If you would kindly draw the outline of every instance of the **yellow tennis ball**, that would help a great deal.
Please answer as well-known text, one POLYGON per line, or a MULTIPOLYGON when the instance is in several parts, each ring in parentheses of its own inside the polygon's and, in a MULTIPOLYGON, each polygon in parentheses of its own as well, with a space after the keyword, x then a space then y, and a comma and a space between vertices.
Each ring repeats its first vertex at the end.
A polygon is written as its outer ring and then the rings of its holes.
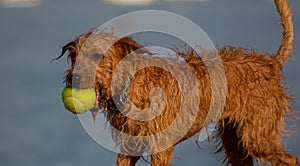
POLYGON ((65 87, 62 92, 62 98, 65 108, 75 114, 80 114, 84 113, 88 110, 92 108, 93 108, 96 99, 96 95, 95 92, 93 88, 87 89, 77 89, 65 87))

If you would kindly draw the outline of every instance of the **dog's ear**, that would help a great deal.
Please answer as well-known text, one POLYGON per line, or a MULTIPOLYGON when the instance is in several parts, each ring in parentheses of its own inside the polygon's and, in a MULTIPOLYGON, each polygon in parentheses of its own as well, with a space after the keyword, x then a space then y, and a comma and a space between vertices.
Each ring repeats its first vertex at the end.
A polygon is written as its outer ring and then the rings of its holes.
POLYGON ((133 39, 130 37, 125 37, 123 38, 122 38, 116 42, 116 45, 118 45, 122 47, 123 48, 128 51, 127 53, 133 52, 134 51, 136 53, 141 54, 145 54, 152 55, 152 53, 148 50, 150 49, 145 48, 145 47, 138 43, 133 39))
MULTIPOLYGON (((74 41, 72 41, 68 43, 64 46, 62 48, 61 54, 56 58, 52 59, 52 61, 60 59, 67 51, 71 52, 76 49, 76 42, 74 41)), ((72 57, 70 57, 70 54, 68 58, 72 59, 72 57)))

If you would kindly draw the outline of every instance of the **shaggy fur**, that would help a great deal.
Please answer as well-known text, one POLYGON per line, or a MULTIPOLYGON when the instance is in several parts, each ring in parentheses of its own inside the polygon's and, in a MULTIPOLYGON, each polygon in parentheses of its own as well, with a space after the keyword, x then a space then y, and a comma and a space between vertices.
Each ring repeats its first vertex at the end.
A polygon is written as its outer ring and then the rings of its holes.
MULTIPOLYGON (((274 0, 282 19, 283 31, 283 40, 277 54, 272 56, 267 53, 257 52, 251 50, 226 46, 218 51, 224 68, 226 78, 226 100, 223 113, 216 109, 212 117, 208 112, 212 99, 211 79, 208 73, 208 67, 213 68, 217 73, 221 70, 221 66, 214 56, 210 57, 202 56, 202 58, 192 50, 187 48, 183 51, 177 51, 177 55, 169 58, 155 58, 154 63, 171 68, 183 80, 187 79, 183 85, 190 86, 189 81, 184 72, 185 68, 177 58, 182 58, 196 76, 198 87, 192 87, 200 91, 201 101, 197 107, 193 106, 193 97, 185 104, 186 109, 197 109, 197 114, 192 126, 186 134, 175 143, 163 151, 151 155, 151 166, 170 165, 170 160, 174 146, 198 133, 208 123, 218 120, 218 133, 215 137, 222 141, 217 152, 225 151, 225 162, 235 166, 253 166, 253 159, 262 164, 269 162, 274 165, 298 166, 297 158, 287 153, 282 146, 284 142, 283 137, 290 134, 290 130, 286 127, 286 121, 290 121, 294 115, 294 111, 291 107, 292 98, 282 84, 283 78, 281 71, 284 63, 290 54, 293 42, 293 27, 290 8, 285 0, 274 0)), ((92 30, 80 36, 63 47, 61 56, 68 51, 71 62, 71 67, 67 72, 65 80, 66 86, 76 88, 87 88, 94 87, 98 97, 97 108, 103 108, 108 122, 113 127, 122 132, 121 134, 112 129, 112 135, 114 139, 121 147, 122 152, 118 157, 116 165, 121 166, 128 166, 135 165, 143 151, 152 151, 160 148, 155 141, 149 144, 153 140, 145 140, 141 136, 148 136, 165 130, 175 119, 179 115, 181 97, 182 93, 180 87, 172 73, 155 66, 143 68, 152 56, 152 53, 129 37, 118 39, 112 34, 96 30, 92 30), (153 108, 148 108, 157 100, 164 100, 166 105, 158 116, 146 121, 128 118, 125 114, 138 115, 138 110, 154 110, 159 109, 160 105, 154 105, 153 108), (161 88, 166 96, 160 93, 151 94, 156 87, 161 88), (127 138, 126 134, 136 136, 134 140, 127 138), (119 112, 120 108, 126 112, 119 112), (123 65, 118 65, 122 61, 123 65)), ((180 120, 175 131, 167 138, 163 138, 166 144, 182 130, 186 123, 192 116, 187 113, 186 118, 180 120)), ((94 116, 98 113, 97 109, 92 111, 94 116)))

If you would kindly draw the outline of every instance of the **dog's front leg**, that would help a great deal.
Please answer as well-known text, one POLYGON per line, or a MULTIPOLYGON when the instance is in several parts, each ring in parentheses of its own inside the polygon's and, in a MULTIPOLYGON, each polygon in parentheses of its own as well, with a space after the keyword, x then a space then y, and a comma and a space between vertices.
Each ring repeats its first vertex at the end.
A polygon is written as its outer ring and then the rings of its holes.
POLYGON ((169 148, 161 152, 154 154, 151 155, 151 166, 171 166, 171 164, 170 160, 172 156, 173 148, 172 146, 171 148, 169 148))
POLYGON ((118 157, 117 162, 115 166, 135 166, 136 162, 139 160, 140 156, 132 156, 121 154, 119 154, 118 157))

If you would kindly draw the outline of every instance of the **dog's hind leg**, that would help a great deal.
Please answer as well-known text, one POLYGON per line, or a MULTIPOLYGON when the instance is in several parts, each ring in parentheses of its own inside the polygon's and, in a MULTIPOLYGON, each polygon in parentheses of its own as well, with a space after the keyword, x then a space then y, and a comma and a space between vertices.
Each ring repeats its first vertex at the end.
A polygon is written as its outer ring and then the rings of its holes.
POLYGON ((240 127, 239 133, 241 134, 240 139, 241 137, 241 142, 246 150, 247 150, 249 155, 251 155, 254 159, 258 161, 259 164, 264 164, 269 162, 273 165, 279 166, 299 166, 297 158, 287 153, 282 146, 282 138, 280 130, 278 121, 268 121, 267 118, 271 119, 272 117, 263 118, 260 116, 261 121, 256 119, 259 117, 252 117, 253 122, 251 121, 244 122, 240 127))
POLYGON ((229 123, 227 119, 224 119, 224 124, 220 124, 219 127, 219 137, 221 138, 222 142, 222 146, 219 151, 224 150, 225 152, 226 158, 224 161, 225 163, 225 161, 229 163, 233 166, 253 166, 253 160, 251 156, 247 155, 247 151, 243 147, 241 141, 240 143, 240 138, 237 133, 236 129, 233 124, 233 122, 229 123))
MULTIPOLYGON (((273 165, 279 166, 300 166, 296 157, 289 154, 282 148, 280 142, 275 139, 277 138, 268 137, 270 138, 263 138, 262 136, 258 135, 253 135, 254 138, 258 138, 260 140, 253 140, 255 139, 249 140, 250 139, 246 140, 249 141, 247 147, 249 154, 260 163, 265 164, 263 163, 269 162, 273 165)), ((252 134, 254 133, 256 132, 252 132, 252 134)), ((246 133, 244 134, 248 134, 250 133, 246 133)))
POLYGON ((171 147, 161 152, 154 154, 151 155, 151 166, 171 166, 171 164, 170 160, 172 156, 173 148, 174 147, 171 147))

